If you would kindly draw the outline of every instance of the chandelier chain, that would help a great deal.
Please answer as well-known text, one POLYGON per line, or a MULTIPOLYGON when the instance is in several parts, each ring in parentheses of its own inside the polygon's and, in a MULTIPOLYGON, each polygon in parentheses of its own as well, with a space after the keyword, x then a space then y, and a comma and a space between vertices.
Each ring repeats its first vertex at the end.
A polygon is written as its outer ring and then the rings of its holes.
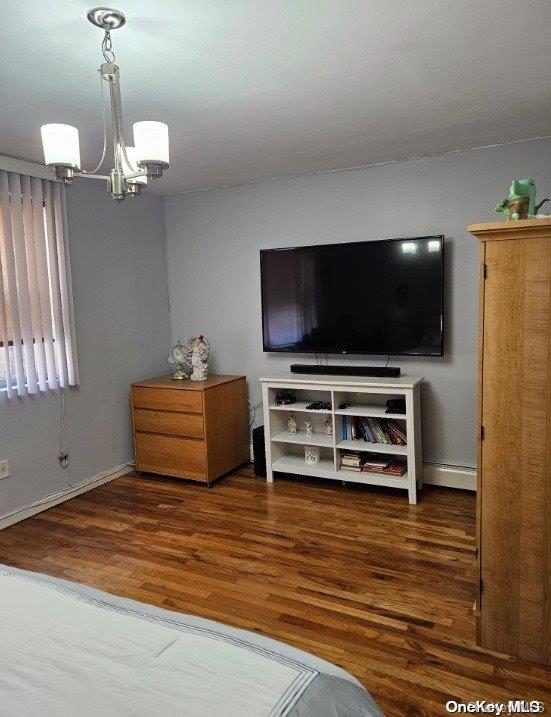
POLYGON ((112 42, 109 28, 106 28, 104 38, 102 42, 102 53, 104 58, 106 62, 115 62, 115 54, 112 48, 112 42))

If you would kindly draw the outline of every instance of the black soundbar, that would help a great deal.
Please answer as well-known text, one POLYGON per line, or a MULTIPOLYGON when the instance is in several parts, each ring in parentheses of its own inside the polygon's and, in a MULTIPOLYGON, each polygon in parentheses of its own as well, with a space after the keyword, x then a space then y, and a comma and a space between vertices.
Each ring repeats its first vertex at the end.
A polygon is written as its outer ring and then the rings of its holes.
POLYGON ((401 372, 399 367, 354 366, 339 365, 297 364, 291 364, 290 369, 291 373, 306 374, 341 375, 381 377, 399 377, 401 372))

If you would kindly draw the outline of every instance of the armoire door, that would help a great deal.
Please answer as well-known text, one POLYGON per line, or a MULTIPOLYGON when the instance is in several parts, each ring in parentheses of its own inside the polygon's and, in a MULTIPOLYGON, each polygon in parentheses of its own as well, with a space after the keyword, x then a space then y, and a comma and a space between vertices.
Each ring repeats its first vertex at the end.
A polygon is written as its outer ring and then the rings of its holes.
POLYGON ((483 430, 480 454, 480 545, 481 585, 479 634, 481 645, 539 662, 551 663, 551 637, 549 629, 551 614, 551 237, 539 237, 536 233, 525 238, 510 239, 498 237, 483 244, 486 275, 483 290, 482 333, 482 382, 480 414, 483 430))

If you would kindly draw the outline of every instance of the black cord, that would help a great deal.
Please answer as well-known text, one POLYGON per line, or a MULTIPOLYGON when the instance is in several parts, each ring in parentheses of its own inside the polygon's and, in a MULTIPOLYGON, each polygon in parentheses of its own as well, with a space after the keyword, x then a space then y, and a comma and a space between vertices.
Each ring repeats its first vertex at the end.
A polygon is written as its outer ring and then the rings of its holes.
POLYGON ((390 361, 391 355, 392 354, 388 354, 387 362, 386 363, 385 368, 388 367, 390 361))

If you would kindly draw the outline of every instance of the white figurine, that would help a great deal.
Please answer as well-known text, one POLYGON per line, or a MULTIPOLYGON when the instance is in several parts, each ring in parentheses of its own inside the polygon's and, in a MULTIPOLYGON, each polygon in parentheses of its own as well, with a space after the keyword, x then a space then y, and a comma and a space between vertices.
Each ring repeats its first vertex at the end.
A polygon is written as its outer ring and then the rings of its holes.
POLYGON ((183 345, 179 340, 171 349, 168 357, 167 358, 167 362, 173 366, 176 370, 172 377, 174 380, 183 380, 188 378, 188 375, 185 370, 188 361, 187 354, 187 347, 183 345))
POLYGON ((305 422, 305 430, 307 435, 312 436, 314 435, 314 432, 312 423, 310 419, 306 419, 305 422))
POLYGON ((314 464, 319 463, 320 459, 320 449, 315 446, 305 446, 305 462, 314 464))
POLYGON ((332 437, 333 435, 333 426, 332 417, 328 416, 325 422, 325 432, 328 437, 332 437))
POLYGON ((201 335, 197 337, 193 337, 189 340, 187 349, 190 362, 193 369, 190 379, 194 381, 203 381, 207 379, 208 371, 208 360, 210 349, 210 344, 204 336, 201 335))
POLYGON ((293 435, 297 434, 297 429, 298 425, 296 420, 294 416, 294 414, 291 414, 289 418, 287 423, 288 427, 288 432, 293 435))

